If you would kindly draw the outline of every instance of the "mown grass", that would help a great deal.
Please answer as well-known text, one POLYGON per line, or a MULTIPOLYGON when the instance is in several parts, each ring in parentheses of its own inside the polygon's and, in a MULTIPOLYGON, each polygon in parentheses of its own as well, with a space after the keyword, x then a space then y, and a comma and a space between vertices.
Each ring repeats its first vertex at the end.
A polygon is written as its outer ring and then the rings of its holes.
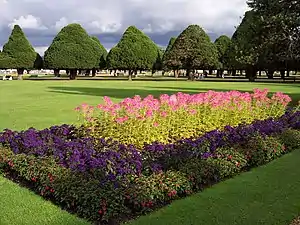
POLYGON ((114 101, 119 101, 124 98, 136 95, 140 95, 144 97, 150 94, 156 97, 163 93, 170 94, 178 92, 194 93, 203 92, 209 90, 226 91, 230 90, 251 91, 255 88, 269 88, 271 92, 281 91, 292 96, 294 104, 300 100, 300 84, 274 84, 254 83, 232 82, 200 82, 178 81, 135 81, 131 82, 125 81, 4 81, 0 83, 0 131, 6 128, 19 130, 28 128, 32 126, 39 128, 44 128, 54 124, 73 123, 77 122, 77 114, 73 109, 81 103, 87 103, 95 105, 102 102, 102 96, 110 96, 114 101))
MULTIPOLYGON (((250 91, 254 88, 269 88, 271 92, 281 91, 291 96, 294 104, 300 100, 299 84, 274 84, 231 82, 199 82, 177 81, 136 81, 132 82, 124 81, 6 81, 0 83, 0 131, 6 128, 20 130, 30 127, 43 128, 62 123, 77 123, 77 114, 73 109, 78 105, 84 102, 94 105, 102 102, 102 96, 108 96, 116 101, 136 95, 146 96, 150 93, 156 97, 163 93, 170 94, 178 92, 195 93, 211 90, 224 91, 231 90, 250 91)), ((297 173, 297 164, 300 158, 300 153, 298 151, 266 166, 225 182, 192 197, 175 203, 155 213, 138 220, 132 224, 228 224, 285 224, 300 212, 299 205, 300 192, 299 187, 300 178, 297 173)), ((32 193, 0 176, 0 225, 22 224, 48 224, 52 225, 61 224, 88 224, 84 221, 78 219, 32 193)))
POLYGON ((300 157, 300 149, 294 152, 268 164, 268 165, 258 168, 216 185, 202 192, 185 199, 176 202, 152 214, 142 217, 137 220, 129 224, 132 225, 288 225, 300 212, 300 178, 298 168, 300 157))
POLYGON ((0 224, 3 225, 70 225, 88 225, 89 223, 76 217, 77 216, 72 215, 67 212, 62 210, 55 206, 50 202, 44 200, 38 196, 26 189, 21 187, 14 183, 4 178, 0 174, 0 224))

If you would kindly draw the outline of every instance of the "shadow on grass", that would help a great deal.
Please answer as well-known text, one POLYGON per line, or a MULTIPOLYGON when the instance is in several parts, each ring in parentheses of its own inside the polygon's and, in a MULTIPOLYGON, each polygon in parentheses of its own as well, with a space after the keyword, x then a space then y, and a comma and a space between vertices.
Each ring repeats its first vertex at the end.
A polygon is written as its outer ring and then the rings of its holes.
MULTIPOLYGON (((176 87, 149 87, 149 89, 131 89, 109 88, 103 88, 81 87, 69 87, 53 86, 49 88, 51 92, 64 94, 77 95, 98 96, 102 97, 104 96, 108 96, 112 98, 122 99, 128 97, 132 97, 136 95, 140 95, 141 97, 145 97, 149 95, 153 95, 154 97, 158 97, 162 94, 166 94, 170 95, 179 92, 193 94, 201 92, 205 92, 212 89, 211 88, 199 87, 190 88, 176 87)), ((292 105, 297 105, 298 101, 300 101, 300 93, 294 93, 289 95, 292 99, 292 105)), ((214 89, 214 91, 229 91, 233 89, 214 89)), ((294 87, 300 87, 299 85, 288 85, 294 87)), ((277 86, 282 86, 281 84, 277 86)), ((241 90, 245 92, 245 90, 241 90)))

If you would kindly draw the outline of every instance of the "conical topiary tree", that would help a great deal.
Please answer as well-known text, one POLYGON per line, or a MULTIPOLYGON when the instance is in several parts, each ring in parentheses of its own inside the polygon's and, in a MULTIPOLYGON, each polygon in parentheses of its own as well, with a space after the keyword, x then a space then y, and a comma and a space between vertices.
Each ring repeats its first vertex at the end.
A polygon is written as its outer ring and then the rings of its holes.
POLYGON ((191 72, 195 69, 207 69, 216 66, 218 62, 217 60, 218 56, 216 47, 214 45, 211 41, 209 37, 201 27, 197 25, 190 25, 178 36, 171 49, 169 54, 166 58, 166 63, 179 67, 183 68, 187 70, 187 74, 192 80, 191 72))
MULTIPOLYGON (((231 44, 231 40, 228 36, 224 35, 222 35, 216 39, 214 43, 216 47, 218 52, 218 56, 219 66, 217 76, 220 76, 223 72, 224 69, 228 69, 229 65, 226 65, 226 59, 225 59, 227 51, 231 44)), ((236 73, 234 72, 233 72, 234 74, 236 73)))
POLYGON ((36 61, 38 59, 38 55, 26 37, 20 26, 16 25, 15 25, 10 36, 8 41, 3 47, 2 55, 2 59, 5 59, 1 61, 2 67, 14 69, 17 69, 18 75, 18 79, 22 79, 22 76, 25 69, 31 69, 35 67, 36 61))
POLYGON ((61 69, 65 69, 70 71, 70 79, 75 79, 77 74, 77 70, 92 69, 99 63, 99 47, 97 43, 93 40, 90 37, 84 29, 78 24, 70 24, 63 28, 57 35, 50 46, 46 51, 44 57, 44 63, 47 68, 57 70, 61 69))
POLYGON ((96 69, 105 69, 106 67, 106 58, 108 53, 107 52, 107 51, 101 43, 99 39, 97 37, 93 36, 90 38, 95 41, 98 45, 99 49, 99 61, 96 66, 92 71, 92 75, 95 76, 96 69))
POLYGON ((178 65, 176 63, 174 64, 173 65, 173 61, 168 61, 169 55, 174 43, 175 43, 176 39, 176 37, 171 37, 169 41, 168 45, 164 53, 162 61, 163 61, 163 67, 165 70, 172 69, 174 72, 174 76, 177 77, 178 75, 177 71, 175 70, 178 69, 178 65))
POLYGON ((149 70, 153 68, 153 64, 156 62, 157 58, 158 48, 156 44, 146 35, 135 27, 131 26, 126 30, 118 44, 113 48, 111 50, 107 57, 107 63, 109 69, 114 69, 129 70, 129 81, 132 77, 132 74, 138 70, 149 70))

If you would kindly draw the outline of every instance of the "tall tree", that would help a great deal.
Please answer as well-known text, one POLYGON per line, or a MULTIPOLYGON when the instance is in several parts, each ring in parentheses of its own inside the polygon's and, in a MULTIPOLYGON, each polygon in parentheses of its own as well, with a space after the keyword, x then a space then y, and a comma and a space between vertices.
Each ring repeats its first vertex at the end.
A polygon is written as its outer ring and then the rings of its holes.
POLYGON ((152 69, 157 59, 158 49, 157 45, 146 35, 135 27, 131 26, 126 30, 118 44, 112 48, 107 57, 108 68, 113 69, 129 70, 129 81, 132 77, 132 74, 138 70, 148 70, 152 69))
MULTIPOLYGON (((209 37, 201 27, 197 25, 190 25, 180 34, 174 43, 168 56, 165 61, 169 64, 178 66, 187 70, 187 75, 189 76, 191 71, 195 69, 207 69, 211 67, 216 66, 218 62, 218 55, 217 50, 215 46, 211 41, 209 37)), ((193 76, 189 77, 193 78, 193 76)))
POLYGON ((105 69, 106 67, 106 58, 108 54, 107 51, 101 43, 99 39, 97 37, 93 36, 90 38, 95 41, 98 45, 99 49, 99 61, 95 67, 92 71, 92 75, 95 76, 95 73, 96 69, 105 69))
POLYGON ((236 69, 245 69, 247 78, 251 81, 255 81, 257 71, 259 67, 263 62, 260 45, 261 41, 260 36, 262 32, 261 25, 258 15, 253 11, 247 11, 241 23, 237 28, 235 32, 232 37, 232 44, 229 48, 230 52, 230 56, 226 56, 231 59, 232 63, 236 69))
POLYGON ((174 43, 175 43, 176 39, 176 37, 171 37, 169 41, 168 45, 163 56, 162 63, 163 61, 163 67, 165 70, 172 69, 174 73, 174 76, 177 77, 178 77, 178 73, 177 73, 176 69, 178 69, 178 65, 176 64, 172 64, 173 61, 168 61, 169 55, 174 43))
POLYGON ((259 17, 263 32, 259 36, 261 40, 260 46, 261 50, 260 50, 264 57, 269 68, 283 70, 283 77, 284 75, 284 70, 287 70, 291 68, 295 69, 299 68, 300 54, 300 1, 298 0, 290 1, 292 0, 249 0, 248 3, 252 9, 259 17))
POLYGON ((231 40, 228 36, 224 35, 222 35, 216 39, 214 43, 217 49, 218 53, 218 61, 220 62, 219 65, 217 76, 221 75, 222 74, 224 69, 229 69, 229 65, 226 64, 226 53, 231 44, 231 40))
POLYGON ((56 70, 65 69, 70 71, 70 79, 76 79, 77 71, 78 70, 92 69, 99 64, 99 46, 96 41, 92 40, 85 30, 78 24, 70 24, 63 28, 57 35, 50 46, 46 51, 44 57, 45 64, 47 68, 56 70))
POLYGON ((25 69, 31 69, 35 68, 36 63, 37 62, 35 61, 40 59, 38 54, 37 54, 32 46, 29 42, 25 35, 20 26, 16 25, 15 25, 10 36, 8 41, 3 47, 2 55, 2 59, 6 59, 0 64, 4 65, 2 67, 10 68, 13 69, 17 69, 18 75, 18 79, 22 79, 22 76, 25 69))

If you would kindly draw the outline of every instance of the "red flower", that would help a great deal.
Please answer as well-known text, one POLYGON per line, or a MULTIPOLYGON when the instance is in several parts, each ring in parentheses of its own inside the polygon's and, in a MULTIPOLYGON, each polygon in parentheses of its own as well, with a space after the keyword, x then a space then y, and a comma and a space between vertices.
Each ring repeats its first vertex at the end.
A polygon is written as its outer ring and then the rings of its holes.
POLYGON ((50 189, 50 192, 53 193, 56 191, 54 189, 50 189))
POLYGON ((228 158, 230 161, 232 159, 232 155, 229 155, 228 158))
POLYGON ((34 176, 31 180, 34 182, 36 182, 37 181, 35 177, 34 176))
POLYGON ((51 188, 47 186, 46 187, 45 189, 48 190, 51 188))
POLYGON ((102 212, 104 211, 100 210, 97 212, 101 215, 104 213, 102 212))

